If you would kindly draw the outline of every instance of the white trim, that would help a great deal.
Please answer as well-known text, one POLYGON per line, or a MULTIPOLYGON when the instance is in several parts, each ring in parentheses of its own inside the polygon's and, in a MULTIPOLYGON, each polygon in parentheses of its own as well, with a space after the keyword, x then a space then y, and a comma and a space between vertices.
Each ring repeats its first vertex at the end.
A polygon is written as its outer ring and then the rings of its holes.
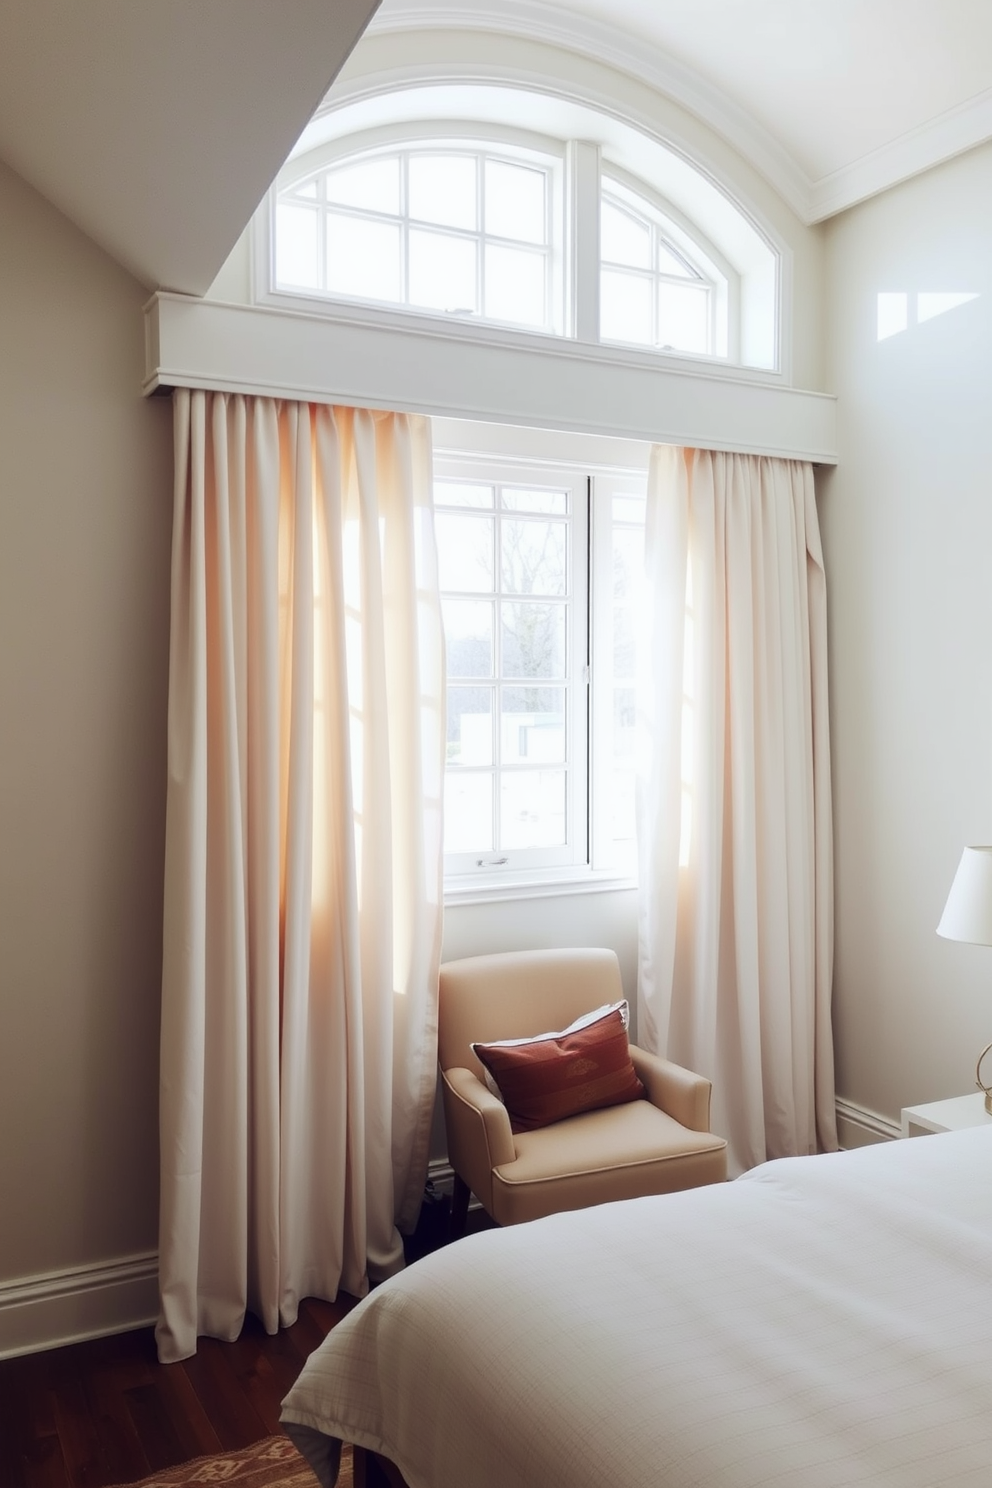
POLYGON ((111 1261, 36 1275, 0 1284, 0 1359, 45 1350, 150 1325, 156 1321, 158 1309, 158 1257, 155 1251, 111 1261))
POLYGON ((985 142, 992 136, 992 88, 813 183, 808 223, 820 222, 851 206, 985 142))
POLYGON ((499 0, 499 4, 487 4, 485 0, 434 0, 430 5, 418 0, 390 0, 389 8, 374 15, 365 34, 434 29, 484 30, 524 37, 592 57, 622 71, 677 102, 730 142, 769 182, 803 222, 809 223, 811 184, 805 172, 778 140, 730 97, 693 70, 636 37, 579 12, 542 4, 540 0, 499 0))
POLYGON ((146 392, 181 386, 400 410, 439 416, 599 434, 614 438, 664 442, 836 464, 836 398, 786 387, 773 375, 729 372, 688 359, 612 350, 523 333, 516 335, 436 323, 429 317, 343 313, 316 315, 267 307, 248 307, 161 293, 146 304, 146 392))
POLYGON ((533 0, 457 0, 391 0, 387 10, 372 17, 367 34, 430 29, 489 30, 532 39, 589 56, 620 69, 675 101, 723 137, 766 179, 806 226, 812 225, 992 138, 992 89, 987 90, 822 178, 813 179, 774 135, 721 90, 698 73, 635 36, 590 17, 533 0))
POLYGON ((466 875, 453 875, 445 879, 444 902, 446 908, 500 902, 528 901, 549 898, 564 898, 593 893, 616 892, 636 892, 637 880, 629 876, 606 870, 600 872, 582 868, 571 878, 562 875, 562 870, 548 870, 548 876, 542 880, 536 873, 526 878, 512 877, 502 881, 494 878, 483 880, 466 875))
POLYGON ((843 1150, 900 1138, 901 1134, 900 1124, 868 1108, 838 1097, 835 1102, 839 1143, 843 1150))
POLYGON ((428 1164, 428 1181, 431 1182, 436 1192, 450 1197, 453 1185, 454 1171, 446 1158, 431 1158, 428 1164))

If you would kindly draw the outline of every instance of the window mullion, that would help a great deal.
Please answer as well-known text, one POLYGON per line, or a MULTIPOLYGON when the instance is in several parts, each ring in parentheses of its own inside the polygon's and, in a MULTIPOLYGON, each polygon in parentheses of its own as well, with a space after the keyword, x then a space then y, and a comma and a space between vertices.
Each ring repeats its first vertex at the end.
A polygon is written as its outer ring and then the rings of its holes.
POLYGON ((584 141, 571 141, 568 146, 567 162, 569 182, 567 216, 568 249, 567 256, 571 311, 571 334, 580 341, 595 344, 600 341, 600 151, 597 145, 584 141))

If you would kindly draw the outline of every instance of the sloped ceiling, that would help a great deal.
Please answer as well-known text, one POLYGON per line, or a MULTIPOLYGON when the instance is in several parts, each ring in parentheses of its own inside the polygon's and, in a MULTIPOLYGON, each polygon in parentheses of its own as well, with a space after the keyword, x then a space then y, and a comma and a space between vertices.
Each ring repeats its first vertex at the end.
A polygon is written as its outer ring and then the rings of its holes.
POLYGON ((377 0, 2 0, 0 7, 0 157, 148 287, 200 294, 208 287, 376 7, 377 0))
POLYGON ((992 136, 992 0, 384 0, 377 15, 377 0, 0 0, 0 157, 148 287, 204 293, 371 17, 373 28, 466 25, 533 35, 601 57, 661 88, 730 139, 806 222, 815 222, 992 136))
POLYGON ((458 25, 530 34, 604 59, 661 88, 728 138, 769 180, 805 222, 818 221, 992 136, 992 3, 988 0, 384 0, 370 28, 458 25))

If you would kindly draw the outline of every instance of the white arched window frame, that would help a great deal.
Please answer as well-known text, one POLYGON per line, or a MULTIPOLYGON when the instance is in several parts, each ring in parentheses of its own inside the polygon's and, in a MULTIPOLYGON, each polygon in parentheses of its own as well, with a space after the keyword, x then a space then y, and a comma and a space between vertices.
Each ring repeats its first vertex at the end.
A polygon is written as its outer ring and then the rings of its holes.
POLYGON ((270 193, 262 255, 261 298, 288 297, 318 311, 331 303, 361 305, 559 336, 565 333, 564 147, 558 142, 521 131, 503 131, 465 121, 362 132, 290 160, 270 193), (361 269, 350 284, 329 249, 334 224, 357 227, 354 240, 360 246, 362 229, 371 248, 391 235, 396 245, 392 282, 361 284, 361 269), (430 201, 430 165, 445 160, 472 187, 446 208, 430 201), (298 222, 312 216, 308 265, 287 255, 279 232, 292 213, 298 222), (511 224, 507 210, 513 192, 530 199, 511 224), (352 177, 353 191, 339 189, 347 176, 352 177))
MULTIPOLYGON (((463 121, 419 121, 346 135, 291 159, 272 188, 256 234, 256 300, 271 303, 292 303, 315 314, 335 313, 339 308, 459 321, 464 328, 556 336, 643 353, 666 354, 736 365, 741 361, 741 280, 733 266, 696 224, 644 180, 624 170, 590 142, 557 140, 529 132, 463 121), (648 219, 658 242, 653 254, 669 252, 686 266, 686 282, 693 281, 706 301, 706 344, 679 344, 666 334, 603 335, 600 308, 604 273, 618 267, 600 260, 603 200, 617 201, 648 219), (372 230, 392 229, 400 246, 392 293, 371 293, 360 284, 335 288, 327 282, 326 227, 336 211, 362 221, 372 230), (487 230, 483 190, 487 161, 531 171, 544 180, 545 236, 543 243, 524 243, 487 230), (411 165, 441 155, 474 161, 480 199, 474 225, 425 220, 412 211, 409 187, 411 165), (430 295, 411 293, 411 243, 431 238, 475 251, 477 282, 472 304, 422 303, 430 295), (486 314, 486 263, 488 255, 541 255, 544 315, 515 316, 505 287, 496 313, 486 314), (374 163, 380 171, 393 161, 398 182, 391 211, 329 198, 328 183, 345 171, 374 163), (292 216, 313 218, 309 252, 313 273, 290 267, 277 239, 279 224, 292 216)), ((676 276, 660 270, 652 276, 653 305, 676 276)))
POLYGON ((737 362, 740 356, 740 278, 715 245, 679 211, 646 184, 604 160, 600 173, 600 340, 737 362), (627 279, 637 286, 648 309, 635 335, 611 334, 609 292, 611 279, 621 284, 627 279), (695 335, 678 335, 678 297, 698 296, 699 314, 685 317, 695 335), (626 219, 629 229, 610 232, 611 220, 626 219), (670 310, 676 310, 674 327, 670 310))

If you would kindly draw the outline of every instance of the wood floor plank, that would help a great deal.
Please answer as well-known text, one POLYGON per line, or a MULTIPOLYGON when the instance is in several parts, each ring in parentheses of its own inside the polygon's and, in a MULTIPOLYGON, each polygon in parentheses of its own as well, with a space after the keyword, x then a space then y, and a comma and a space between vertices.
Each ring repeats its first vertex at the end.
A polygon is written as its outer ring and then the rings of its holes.
POLYGON ((141 1448, 152 1472, 161 1470, 184 1460, 185 1453, 182 1441, 173 1421, 164 1405, 161 1393, 155 1384, 134 1386, 124 1392, 126 1408, 141 1448))
POLYGON ((91 1418, 100 1440, 107 1473, 111 1481, 123 1483, 146 1476, 152 1468, 143 1447, 126 1399, 126 1389, 133 1376, 127 1363, 117 1366, 109 1361, 82 1374, 82 1383, 91 1418))
POLYGON ((164 1404, 183 1446, 183 1460, 215 1453, 222 1450, 221 1441, 206 1409, 193 1387, 184 1364, 159 1366, 157 1385, 163 1397, 164 1404))
POLYGON ((91 1416, 77 1360, 71 1357, 61 1359, 55 1376, 54 1409, 56 1428, 66 1466, 69 1488, 102 1488, 110 1479, 110 1465, 95 1423, 91 1416))
POLYGON ((249 1445, 268 1434, 265 1424, 246 1397, 231 1362, 228 1350, 233 1346, 211 1339, 200 1337, 196 1354, 184 1362, 184 1368, 220 1439, 222 1451, 249 1445))
POLYGON ((249 1316, 240 1339, 232 1345, 201 1337, 195 1357, 170 1366, 158 1364, 153 1330, 149 1328, 0 1362, 0 1488, 107 1488, 191 1459, 244 1446, 280 1430, 280 1405, 310 1353, 357 1302, 343 1294, 335 1303, 304 1298, 296 1324, 269 1337, 255 1318, 249 1316))

